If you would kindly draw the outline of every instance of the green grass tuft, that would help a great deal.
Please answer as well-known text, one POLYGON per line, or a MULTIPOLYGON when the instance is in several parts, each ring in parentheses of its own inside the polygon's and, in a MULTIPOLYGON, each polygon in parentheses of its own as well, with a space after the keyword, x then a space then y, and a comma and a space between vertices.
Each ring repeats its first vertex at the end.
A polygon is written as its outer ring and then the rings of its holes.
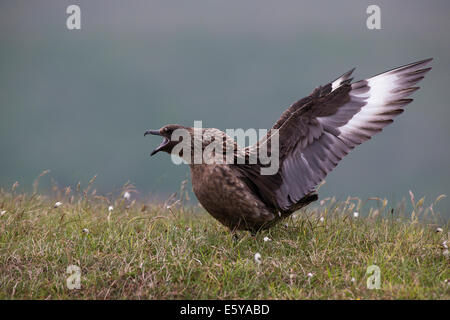
POLYGON ((135 194, 131 191, 131 201, 120 197, 114 199, 98 196, 88 190, 74 192, 68 189, 56 192, 52 198, 38 194, 18 194, 13 190, 0 192, 0 211, 6 211, 0 218, 0 299, 450 299, 449 259, 442 242, 448 241, 449 224, 439 225, 431 207, 424 209, 424 201, 413 202, 414 213, 407 212, 403 203, 391 211, 386 200, 374 199, 368 202, 350 198, 342 203, 329 198, 308 209, 299 212, 272 229, 251 237, 247 232, 241 232, 239 241, 234 241, 229 232, 200 207, 184 205, 179 201, 167 208, 167 204, 146 203, 133 200, 135 194), (66 285, 68 265, 78 265, 81 269, 81 289, 69 290, 66 285), (381 289, 367 289, 366 268, 376 264, 381 270, 381 289), (255 263, 255 253, 261 253, 261 264, 255 263), (54 209, 55 201, 61 201, 62 205, 54 209), (360 212, 359 218, 353 216, 354 211, 360 212), (442 228, 442 232, 436 232, 437 227, 442 228), (115 210, 107 210, 111 204, 115 210))

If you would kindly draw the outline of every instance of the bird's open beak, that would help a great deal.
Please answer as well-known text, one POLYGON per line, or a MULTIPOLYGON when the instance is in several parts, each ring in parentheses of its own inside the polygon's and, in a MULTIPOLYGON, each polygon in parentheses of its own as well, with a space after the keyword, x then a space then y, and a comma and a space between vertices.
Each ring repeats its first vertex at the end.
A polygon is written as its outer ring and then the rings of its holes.
POLYGON ((161 136, 163 137, 163 140, 159 146, 151 152, 150 156, 152 156, 158 152, 170 142, 170 140, 163 136, 162 135, 158 130, 149 130, 145 132, 144 135, 145 136, 149 134, 161 136))
POLYGON ((144 133, 144 137, 145 136, 149 134, 161 136, 160 132, 158 131, 160 130, 148 130, 144 133))

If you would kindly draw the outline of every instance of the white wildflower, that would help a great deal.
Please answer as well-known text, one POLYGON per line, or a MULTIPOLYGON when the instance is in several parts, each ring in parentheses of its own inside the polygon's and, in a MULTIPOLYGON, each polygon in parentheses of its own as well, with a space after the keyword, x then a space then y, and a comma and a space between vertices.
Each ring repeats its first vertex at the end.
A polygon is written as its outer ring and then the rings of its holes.
POLYGON ((437 228, 436 229, 437 234, 438 233, 443 232, 443 229, 439 227, 437 228))
POLYGON ((123 198, 127 200, 129 200, 131 196, 129 192, 127 191, 123 194, 123 198))
POLYGON ((319 221, 322 222, 324 222, 324 217, 320 217, 319 221))
POLYGON ((7 211, 6 210, 2 210, 0 213, 0 217, 1 216, 5 215, 7 211))
POLYGON ((353 214, 353 215, 356 219, 359 215, 359 213, 355 211, 353 214))
POLYGON ((81 232, 88 234, 89 233, 89 229, 85 228, 81 230, 83 231, 81 232))
POLYGON ((296 275, 291 273, 290 275, 289 273, 289 279, 290 285, 293 285, 294 283, 294 281, 296 277, 296 275))
POLYGON ((263 241, 264 239, 264 242, 272 241, 271 240, 270 238, 266 236, 267 237, 264 237, 263 241))
POLYGON ((447 241, 444 241, 442 244, 443 249, 444 247, 443 254, 443 255, 447 257, 448 255, 449 257, 449 252, 448 248, 447 241))
POLYGON ((257 264, 261 264, 262 262, 261 255, 260 253, 256 253, 254 257, 254 259, 257 264))
POLYGON ((114 207, 113 206, 109 206, 108 209, 109 213, 110 212, 114 210, 114 207))
POLYGON ((311 278, 315 275, 312 273, 308 273, 307 276, 309 278, 311 278))
POLYGON ((62 202, 58 202, 60 201, 56 202, 54 205, 54 208, 57 208, 61 206, 62 204, 62 202))
POLYGON ((353 283, 357 282, 356 281, 356 280, 353 276, 351 279, 352 284, 353 283))

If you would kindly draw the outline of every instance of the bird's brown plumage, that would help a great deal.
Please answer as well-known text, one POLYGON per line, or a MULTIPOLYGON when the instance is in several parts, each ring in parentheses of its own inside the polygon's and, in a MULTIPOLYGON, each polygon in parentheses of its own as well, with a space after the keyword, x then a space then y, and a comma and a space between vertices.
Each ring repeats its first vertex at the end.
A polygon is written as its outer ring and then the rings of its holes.
MULTIPOLYGON (((419 88, 414 86, 432 68, 422 68, 433 59, 428 59, 388 71, 371 78, 351 83, 351 70, 334 81, 315 89, 311 95, 292 104, 281 116, 272 129, 278 130, 280 169, 274 175, 260 175, 261 163, 253 164, 190 164, 193 189, 199 201, 210 214, 231 230, 245 229, 254 232, 271 226, 280 220, 317 199, 315 188, 349 151, 382 130, 387 125, 393 122, 393 118, 403 112, 403 107, 413 100, 405 98, 419 88)), ((259 148, 262 143, 268 142, 270 152, 270 133, 255 145, 239 151, 235 143, 236 157, 246 157, 259 148)), ((204 133, 210 130, 218 131, 217 129, 204 129, 204 133)), ((230 138, 223 133, 224 141, 230 138)), ((164 151, 171 153, 171 149, 164 151)))

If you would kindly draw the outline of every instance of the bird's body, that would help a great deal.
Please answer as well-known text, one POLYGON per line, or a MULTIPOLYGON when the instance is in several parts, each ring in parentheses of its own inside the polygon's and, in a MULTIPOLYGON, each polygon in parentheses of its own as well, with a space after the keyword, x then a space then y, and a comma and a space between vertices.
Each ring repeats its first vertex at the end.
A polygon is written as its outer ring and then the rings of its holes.
MULTIPOLYGON (((179 155, 190 163, 193 190, 202 206, 215 218, 232 231, 241 230, 248 230, 252 232, 267 228, 301 208, 318 199, 315 188, 349 151, 382 130, 387 125, 393 122, 393 118, 403 112, 403 107, 413 100, 405 98, 419 88, 414 86, 432 68, 421 68, 432 60, 428 59, 397 68, 368 79, 352 83, 350 76, 353 69, 334 81, 315 89, 311 95, 294 103, 284 112, 268 134, 255 145, 242 149, 226 134, 217 129, 197 129, 175 125, 168 125, 157 131, 146 131, 149 133, 164 136, 164 141, 152 154, 162 151, 179 155), (203 152, 210 144, 218 140, 223 147, 216 148, 213 156, 215 160, 207 163, 193 163, 193 153, 181 152, 175 147, 182 142, 172 137, 176 129, 183 129, 193 136, 197 133, 206 138, 200 146, 203 152), (270 154, 276 151, 279 169, 271 175, 261 175, 261 169, 267 165, 260 161, 253 163, 236 161, 232 163, 216 161, 218 159, 224 159, 227 152, 226 142, 231 144, 234 160, 239 158, 247 160, 254 153, 258 153, 265 145, 270 154), (276 134, 279 138, 279 144, 274 144, 276 134)), ((187 142, 194 147, 195 138, 187 142)))
POLYGON ((259 197, 253 193, 246 183, 242 180, 237 171, 233 166, 222 164, 194 164, 189 166, 191 167, 191 173, 193 190, 199 201, 206 210, 215 218, 232 230, 247 229, 252 231, 256 231, 276 217, 259 197))

